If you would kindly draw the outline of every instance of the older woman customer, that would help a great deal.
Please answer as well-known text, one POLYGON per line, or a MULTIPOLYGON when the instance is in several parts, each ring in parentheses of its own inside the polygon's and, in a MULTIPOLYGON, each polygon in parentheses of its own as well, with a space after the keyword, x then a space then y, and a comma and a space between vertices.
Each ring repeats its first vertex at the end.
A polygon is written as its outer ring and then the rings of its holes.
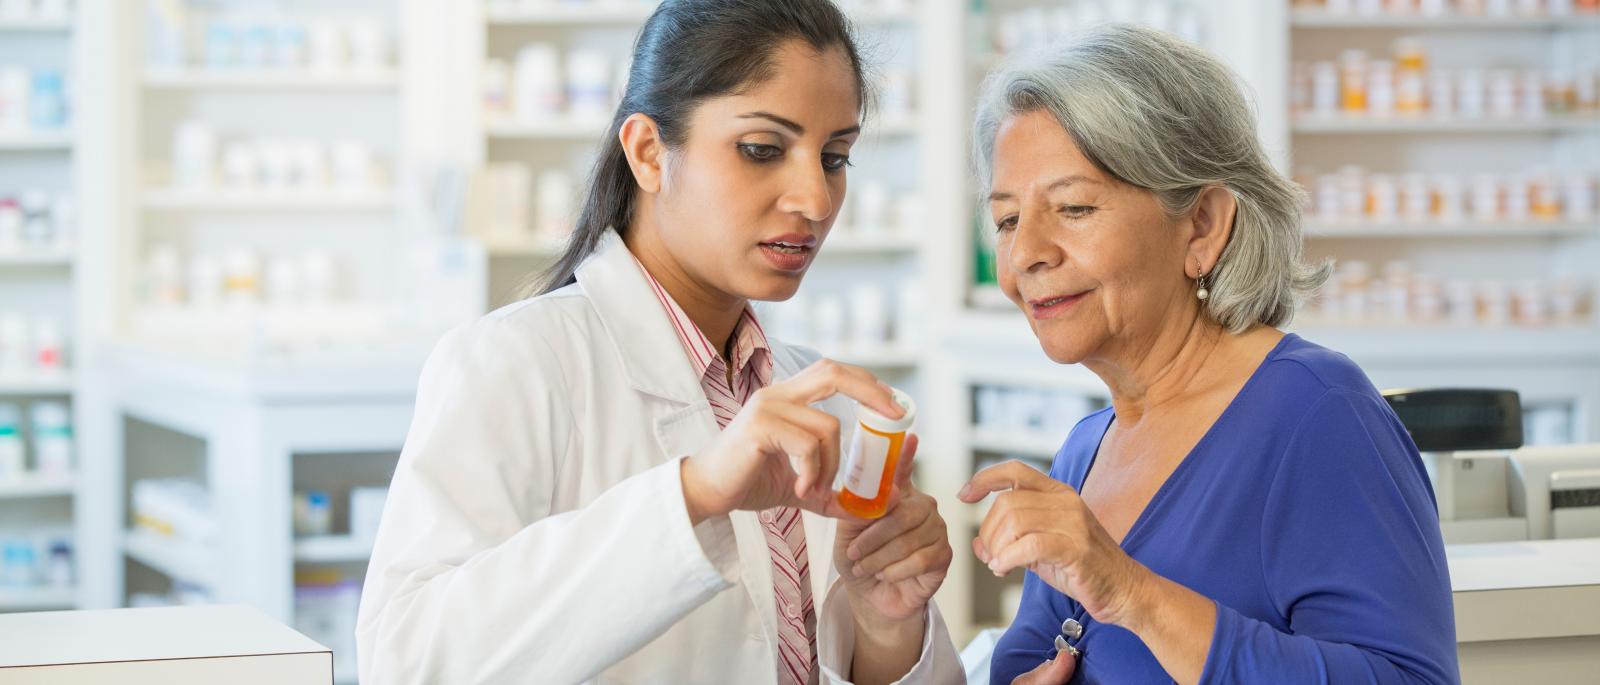
POLYGON ((1336 352, 1278 330, 1328 271, 1301 262, 1300 192, 1269 164, 1235 75, 1201 50, 1157 31, 1110 25, 1043 56, 1003 67, 985 85, 976 120, 975 151, 996 233, 1002 289, 1025 314, 1047 356, 1060 364, 1083 363, 1110 388, 1111 406, 1080 421, 1059 452, 1048 477, 1017 462, 982 470, 960 493, 965 502, 1001 491, 973 543, 974 552, 996 575, 1027 568, 1020 613, 996 648, 993 682, 1440 683, 1458 680, 1450 588, 1435 504, 1416 447, 1360 368, 1336 352))

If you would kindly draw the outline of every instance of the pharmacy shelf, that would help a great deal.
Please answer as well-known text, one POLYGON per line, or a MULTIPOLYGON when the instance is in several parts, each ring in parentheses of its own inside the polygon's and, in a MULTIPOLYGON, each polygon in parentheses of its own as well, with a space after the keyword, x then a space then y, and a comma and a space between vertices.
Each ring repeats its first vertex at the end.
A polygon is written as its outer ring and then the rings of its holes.
POLYGON ((52 476, 46 476, 39 474, 30 474, 19 477, 0 480, 0 500, 13 499, 60 497, 73 495, 76 487, 76 478, 71 474, 52 476))
POLYGON ((76 608, 77 602, 77 592, 75 588, 37 587, 22 590, 16 589, 0 589, 0 612, 64 610, 76 608))
MULTIPOLYGON (((491 8, 485 13, 489 25, 495 27, 518 27, 547 26, 563 27, 605 25, 629 27, 643 23, 655 9, 650 5, 626 6, 622 7, 595 5, 565 5, 556 4, 547 7, 527 8, 491 8)), ((915 11, 909 9, 868 9, 850 13, 851 19, 860 25, 882 25, 909 24, 916 20, 915 11)))
POLYGON ((1364 223, 1308 222, 1304 230, 1307 237, 1313 239, 1374 238, 1407 239, 1430 238, 1465 238, 1469 237, 1488 238, 1553 238, 1579 236, 1600 236, 1600 224, 1589 222, 1546 221, 1517 223, 1497 222, 1428 223, 1364 223))
POLYGON ((1291 12, 1291 27, 1301 29, 1368 29, 1482 31, 1514 31, 1600 28, 1600 17, 1593 15, 1582 15, 1566 17, 1534 16, 1491 17, 1453 14, 1434 16, 1418 14, 1404 15, 1394 14, 1362 15, 1333 13, 1322 10, 1301 9, 1291 12))
POLYGON ((874 349, 844 348, 827 355, 831 359, 876 371, 915 370, 920 360, 920 354, 915 350, 891 347, 874 349))
POLYGON ((154 189, 146 192, 141 205, 147 210, 174 211, 384 211, 394 209, 395 199, 393 193, 385 191, 357 192, 344 193, 335 191, 225 191, 204 192, 169 189, 154 189))
POLYGON ((1471 119, 1419 117, 1401 117, 1379 118, 1345 115, 1300 115, 1293 120, 1292 129, 1294 133, 1304 134, 1549 134, 1586 132, 1600 134, 1600 116, 1550 116, 1540 119, 1501 119, 1491 118, 1471 119))
POLYGON ((361 539, 346 535, 328 535, 297 538, 294 543, 294 554, 296 562, 307 563, 342 563, 365 562, 370 558, 373 547, 373 540, 361 539))
POLYGON ((920 243, 912 237, 903 235, 859 233, 847 230, 841 233, 837 227, 835 232, 822 246, 820 256, 824 258, 830 255, 891 255, 915 253, 920 249, 920 243))
POLYGON ((67 374, 54 374, 45 376, 14 377, 0 376, 0 397, 13 396, 63 395, 73 393, 73 384, 71 376, 67 374))
MULTIPOLYGON (((545 121, 536 122, 496 121, 486 122, 485 133, 492 140, 517 141, 570 141, 596 144, 605 133, 610 122, 602 118, 590 120, 576 120, 565 117, 556 117, 545 121)), ((917 116, 913 113, 886 117, 879 120, 870 119, 866 122, 863 135, 867 139, 878 137, 900 138, 918 135, 919 127, 917 116)))
POLYGON ((1321 319, 1312 312, 1305 312, 1289 330, 1310 341, 1347 355, 1359 363, 1388 362, 1442 365, 1474 362, 1505 364, 1509 355, 1543 364, 1600 365, 1600 328, 1593 324, 1543 327, 1491 327, 1479 325, 1425 324, 1342 324, 1321 319))
POLYGON ((75 260, 72 251, 61 249, 52 250, 28 251, 13 253, 0 253, 0 267, 18 266, 23 267, 37 267, 41 266, 56 267, 70 267, 75 260))
POLYGON ((145 71, 142 84, 147 88, 172 90, 209 89, 278 91, 302 91, 306 90, 339 92, 371 90, 392 90, 399 86, 400 80, 398 72, 392 69, 352 72, 324 72, 294 69, 152 69, 145 71))
POLYGON ((32 134, 21 137, 10 137, 0 136, 0 152, 42 152, 71 150, 72 145, 72 135, 68 132, 50 132, 32 134))
POLYGON ((608 7, 595 4, 584 5, 570 4, 552 4, 545 7, 521 8, 491 7, 486 10, 486 18, 490 27, 524 27, 539 26, 570 27, 592 25, 630 26, 642 24, 655 9, 652 5, 639 4, 633 7, 608 7))
POLYGON ((969 445, 972 450, 1000 455, 1017 456, 1048 460, 1053 459, 1061 447, 1065 439, 1065 435, 1055 437, 1039 434, 1032 435, 1004 433, 974 427, 969 445))
POLYGON ((579 121, 566 118, 556 118, 543 122, 527 122, 499 121, 487 123, 485 129, 487 136, 492 140, 549 140, 597 143, 605 132, 609 122, 602 119, 579 121))
POLYGON ((214 551, 176 541, 157 533, 133 528, 126 533, 123 548, 127 556, 173 579, 186 581, 208 588, 217 588, 220 573, 217 555, 214 551))
POLYGON ((26 19, 8 19, 0 20, 0 33, 53 33, 70 32, 74 26, 72 20, 67 18, 56 18, 52 19, 38 18, 30 18, 26 19))
POLYGON ((529 240, 530 241, 486 241, 485 248, 490 256, 496 258, 554 258, 560 255, 565 246, 563 242, 555 241, 542 242, 529 240))

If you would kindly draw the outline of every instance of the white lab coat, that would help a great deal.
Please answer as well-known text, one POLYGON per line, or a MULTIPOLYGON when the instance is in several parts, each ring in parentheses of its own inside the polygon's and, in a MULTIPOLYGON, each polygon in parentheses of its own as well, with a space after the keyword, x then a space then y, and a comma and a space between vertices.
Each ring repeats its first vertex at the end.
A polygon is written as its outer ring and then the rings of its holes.
MULTIPOLYGON (((597 252, 580 267, 575 286, 501 309, 444 337, 422 371, 415 415, 392 484, 361 600, 356 636, 362 683, 775 683, 776 612, 770 562, 761 521, 754 512, 738 512, 691 527, 682 496, 679 459, 708 447, 720 429, 670 322, 619 236, 610 231, 597 252)), ((849 672, 854 628, 832 560, 834 521, 807 513, 804 518, 817 616, 821 682, 842 682, 849 672)), ((929 605, 920 661, 902 682, 964 682, 958 655, 936 606, 929 605)), ((816 359, 816 353, 772 342, 775 380, 790 377, 816 359)), ((847 402, 836 398, 823 408, 848 418, 847 402)))

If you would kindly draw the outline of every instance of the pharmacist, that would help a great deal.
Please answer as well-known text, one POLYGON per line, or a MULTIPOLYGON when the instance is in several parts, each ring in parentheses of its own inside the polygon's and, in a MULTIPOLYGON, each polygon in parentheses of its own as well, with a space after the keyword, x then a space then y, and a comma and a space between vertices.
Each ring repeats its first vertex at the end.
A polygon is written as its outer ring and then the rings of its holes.
POLYGON ((859 133, 863 83, 861 63, 842 14, 828 0, 794 0, 781 4, 691 0, 663 4, 642 29, 624 101, 610 131, 575 235, 540 296, 511 306, 446 336, 423 371, 415 417, 396 473, 365 584, 357 631, 361 680, 366 683, 656 683, 961 682, 965 675, 932 598, 954 554, 933 500, 910 483, 916 440, 906 437, 886 513, 875 519, 848 517, 834 488, 842 427, 854 426, 856 403, 889 420, 908 418, 890 390, 867 373, 767 339, 748 302, 792 297, 843 202, 848 151, 859 133))

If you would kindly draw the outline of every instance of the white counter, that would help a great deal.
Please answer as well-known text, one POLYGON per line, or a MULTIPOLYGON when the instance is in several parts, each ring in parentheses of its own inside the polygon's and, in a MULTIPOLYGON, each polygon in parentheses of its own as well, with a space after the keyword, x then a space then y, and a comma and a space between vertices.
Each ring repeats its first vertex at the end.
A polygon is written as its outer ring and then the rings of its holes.
POLYGON ((1446 547, 1453 585, 1458 649, 1463 683, 1534 682, 1584 682, 1600 672, 1600 538, 1450 545, 1446 547))

